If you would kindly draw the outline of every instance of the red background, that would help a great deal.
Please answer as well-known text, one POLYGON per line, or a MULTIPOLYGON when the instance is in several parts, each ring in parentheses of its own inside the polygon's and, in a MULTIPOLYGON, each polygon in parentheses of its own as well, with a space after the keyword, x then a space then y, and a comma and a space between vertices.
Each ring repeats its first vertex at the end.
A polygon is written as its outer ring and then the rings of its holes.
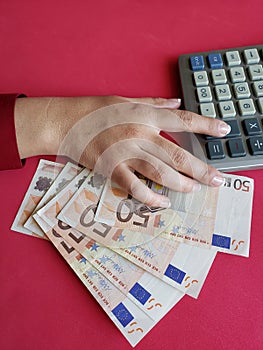
MULTIPOLYGON (((0 0, 0 91, 5 92, 22 92, 31 96, 47 96, 106 95, 180 97, 177 60, 179 54, 206 50, 259 44, 263 44, 262 1, 223 0, 219 2, 199 1, 141 1, 137 0, 87 1, 47 0, 43 2, 26 0, 20 1, 0 0)), ((31 158, 22 170, 0 172, 1 206, 0 243, 0 348, 6 350, 12 349, 27 350, 43 349, 64 350, 76 348, 93 349, 130 349, 131 347, 51 245, 46 241, 11 232, 10 227, 38 162, 38 158, 31 158)), ((244 258, 222 254, 218 255, 198 300, 186 297, 140 342, 136 349, 249 349, 261 349, 263 345, 262 322, 262 231, 262 192, 263 170, 242 172, 255 179, 255 195, 254 199, 250 257, 244 258)))

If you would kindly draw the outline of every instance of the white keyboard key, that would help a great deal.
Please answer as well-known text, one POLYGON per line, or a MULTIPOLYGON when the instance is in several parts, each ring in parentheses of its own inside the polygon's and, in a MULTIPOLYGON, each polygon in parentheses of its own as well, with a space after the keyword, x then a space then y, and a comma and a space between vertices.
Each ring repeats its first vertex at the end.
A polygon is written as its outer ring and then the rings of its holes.
POLYGON ((201 103, 200 106, 200 111, 201 115, 207 116, 208 117, 215 118, 216 116, 215 108, 213 103, 201 103))
POLYGON ((245 82, 237 84, 236 83, 233 87, 235 94, 236 98, 239 99, 251 97, 249 96, 251 95, 248 84, 245 82))
POLYGON ((228 100, 231 99, 231 93, 228 85, 227 84, 223 84, 221 85, 215 86, 215 90, 217 99, 220 101, 228 100))
POLYGON ((226 57, 228 65, 228 66, 233 67, 231 66, 236 66, 240 65, 241 61, 240 56, 238 51, 228 51, 230 52, 226 52, 226 57))
POLYGON ((197 87, 201 86, 205 86, 208 85, 209 81, 208 80, 207 72, 205 71, 198 71, 194 72, 194 77, 195 83, 197 87))
POLYGON ((263 80, 263 70, 262 65, 252 65, 248 67, 248 71, 249 73, 250 79, 254 81, 257 80, 263 80))
POLYGON ((256 111, 253 100, 251 99, 242 99, 244 100, 239 100, 238 102, 240 113, 243 116, 251 116, 255 114, 256 112, 256 111))
POLYGON ((255 64, 259 62, 260 58, 258 52, 256 48, 251 48, 253 49, 248 49, 244 50, 244 54, 246 63, 249 64, 255 64))
POLYGON ((214 69, 216 70, 212 70, 212 78, 213 82, 215 85, 222 84, 226 83, 227 81, 227 79, 226 74, 224 69, 214 69))
POLYGON ((243 67, 232 67, 230 70, 230 75, 232 83, 242 82, 246 80, 245 72, 244 71, 243 67))
POLYGON ((210 87, 199 87, 198 89, 197 87, 197 92, 199 101, 200 103, 204 102, 208 102, 212 101, 212 96, 210 87))

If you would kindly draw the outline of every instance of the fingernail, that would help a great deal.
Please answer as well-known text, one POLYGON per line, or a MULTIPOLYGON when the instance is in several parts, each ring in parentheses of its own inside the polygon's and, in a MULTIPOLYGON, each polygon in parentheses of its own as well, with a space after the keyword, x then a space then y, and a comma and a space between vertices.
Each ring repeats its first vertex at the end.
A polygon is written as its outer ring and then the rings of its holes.
POLYGON ((178 99, 168 99, 162 103, 159 107, 164 108, 177 108, 179 107, 181 103, 181 99, 177 98, 178 99))
POLYGON ((224 136, 230 133, 231 129, 230 125, 229 125, 225 123, 221 123, 219 126, 219 130, 222 135, 224 136))
POLYGON ((163 197, 160 202, 160 207, 167 208, 169 208, 171 205, 170 199, 167 197, 163 197))
POLYGON ((225 181, 223 175, 222 177, 220 176, 216 176, 212 179, 211 184, 215 186, 219 186, 223 185, 225 181))
POLYGON ((194 183, 192 190, 192 192, 199 192, 201 189, 201 184, 199 183, 194 183))

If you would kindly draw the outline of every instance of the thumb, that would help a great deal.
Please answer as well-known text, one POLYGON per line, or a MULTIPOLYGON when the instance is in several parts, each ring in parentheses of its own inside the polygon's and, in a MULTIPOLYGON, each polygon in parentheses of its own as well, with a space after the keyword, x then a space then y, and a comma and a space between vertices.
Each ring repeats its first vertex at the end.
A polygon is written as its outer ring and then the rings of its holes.
POLYGON ((128 101, 136 103, 141 103, 151 105, 157 108, 162 108, 175 109, 179 108, 181 103, 181 99, 179 98, 171 99, 161 98, 143 97, 141 98, 126 98, 128 101))

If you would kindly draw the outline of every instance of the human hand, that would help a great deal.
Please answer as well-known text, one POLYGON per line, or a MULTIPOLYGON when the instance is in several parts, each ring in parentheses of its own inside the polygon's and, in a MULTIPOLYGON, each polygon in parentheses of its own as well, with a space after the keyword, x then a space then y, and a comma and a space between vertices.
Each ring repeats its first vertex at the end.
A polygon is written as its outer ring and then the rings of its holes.
POLYGON ((177 145, 160 136, 160 130, 175 132, 184 131, 206 134, 219 137, 223 137, 230 131, 228 125, 222 121, 200 116, 190 112, 176 109, 180 106, 180 100, 174 100, 146 98, 136 99, 110 96, 108 97, 91 97, 46 99, 45 103, 40 99, 33 103, 42 105, 42 121, 43 129, 39 138, 40 139, 44 153, 65 155, 87 167, 105 175, 121 186, 137 199, 151 206, 168 207, 169 203, 168 198, 152 192, 135 175, 134 170, 158 183, 162 184, 174 190, 186 192, 197 191, 200 187, 199 182, 217 187, 223 183, 223 177, 221 173, 212 167, 204 163, 177 145))

